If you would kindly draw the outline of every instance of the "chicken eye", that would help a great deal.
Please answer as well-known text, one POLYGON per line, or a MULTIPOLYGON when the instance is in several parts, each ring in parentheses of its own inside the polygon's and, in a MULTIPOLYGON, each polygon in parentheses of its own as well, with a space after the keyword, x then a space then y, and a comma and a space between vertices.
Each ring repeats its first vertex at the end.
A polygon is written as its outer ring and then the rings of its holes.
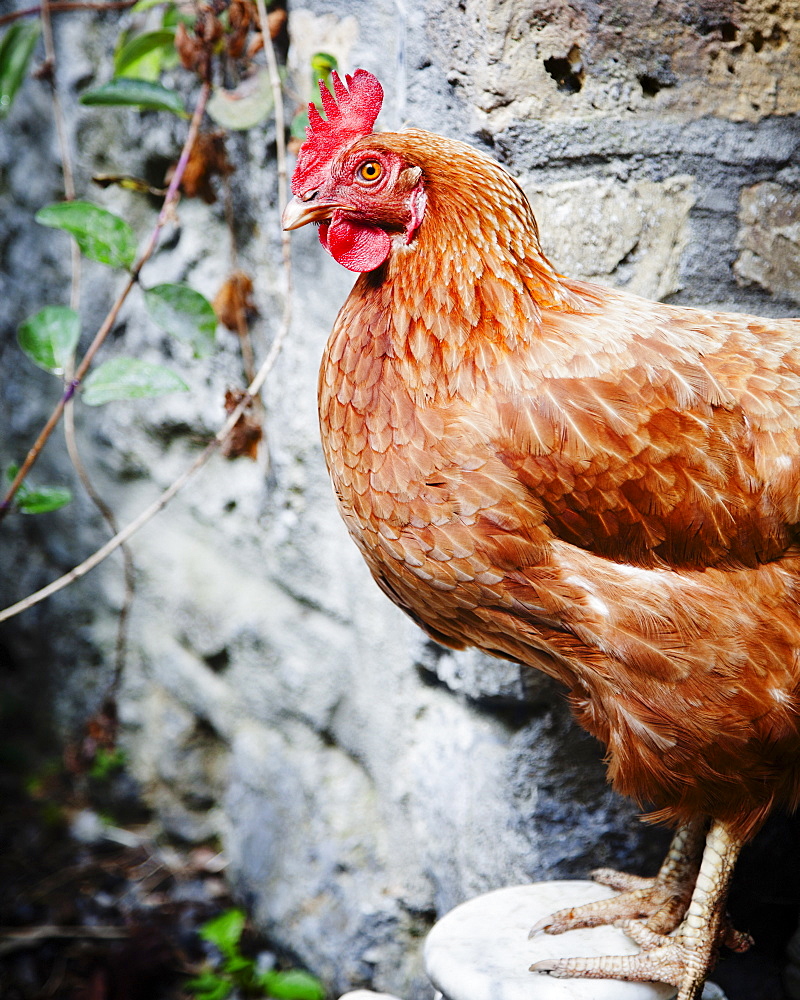
POLYGON ((371 183, 377 181, 382 175, 383 169, 380 163, 374 160, 368 160, 359 167, 357 173, 360 178, 365 181, 371 183))

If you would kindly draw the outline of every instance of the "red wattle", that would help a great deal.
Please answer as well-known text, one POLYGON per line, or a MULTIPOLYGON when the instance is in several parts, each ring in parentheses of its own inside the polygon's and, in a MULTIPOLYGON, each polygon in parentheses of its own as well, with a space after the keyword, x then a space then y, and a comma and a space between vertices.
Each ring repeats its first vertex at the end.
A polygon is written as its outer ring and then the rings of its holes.
POLYGON ((349 220, 335 218, 329 222, 323 222, 319 228, 319 239, 327 251, 344 267, 355 272, 364 272, 372 270, 384 263, 391 250, 391 237, 383 230, 376 227, 357 224, 349 220))

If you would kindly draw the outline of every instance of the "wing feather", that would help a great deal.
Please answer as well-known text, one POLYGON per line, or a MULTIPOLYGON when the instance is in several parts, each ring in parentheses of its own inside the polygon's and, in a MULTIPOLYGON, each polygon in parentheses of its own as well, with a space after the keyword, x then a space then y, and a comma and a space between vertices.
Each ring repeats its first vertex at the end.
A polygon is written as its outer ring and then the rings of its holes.
POLYGON ((542 355, 534 343, 513 388, 495 400, 498 450, 524 486, 543 499, 552 534, 604 556, 641 564, 679 567, 752 566, 778 558, 798 540, 800 481, 800 320, 775 320, 773 327, 749 316, 712 314, 636 300, 608 290, 600 313, 543 312, 542 355), (564 348, 557 371, 548 362, 558 341, 564 348), (615 354, 603 350, 606 339, 616 345, 615 354), (607 358, 604 370, 597 366, 600 357, 607 358), (582 373, 579 377, 564 374, 567 369, 582 373))

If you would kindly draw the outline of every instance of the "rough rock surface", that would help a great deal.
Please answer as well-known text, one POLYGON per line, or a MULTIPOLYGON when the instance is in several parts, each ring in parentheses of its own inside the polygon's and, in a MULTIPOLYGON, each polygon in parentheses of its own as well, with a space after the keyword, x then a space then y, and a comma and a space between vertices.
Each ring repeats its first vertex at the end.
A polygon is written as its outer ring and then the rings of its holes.
POLYGON ((796 301, 800 301, 800 194, 775 182, 763 182, 742 190, 740 201, 740 219, 741 223, 740 244, 742 250, 734 266, 737 277, 744 283, 752 283, 796 301))
MULTIPOLYGON (((291 339, 265 391, 266 443, 259 462, 215 460, 132 544, 138 579, 119 705, 130 766, 168 829, 190 840, 221 836, 235 886, 268 931, 339 992, 367 984, 412 999, 429 995, 418 945, 437 914, 482 891, 531 879, 584 876, 597 863, 652 867, 665 841, 634 823, 635 808, 606 789, 600 747, 576 728, 552 684, 511 664, 437 649, 372 584, 334 509, 319 447, 315 413, 316 369, 324 340, 352 279, 322 252, 312 231, 294 233, 295 315, 291 339)), ((292 8, 292 85, 301 98, 311 85, 307 57, 319 48, 334 52, 344 69, 367 66, 386 84, 385 127, 409 121, 486 147, 522 180, 536 207, 545 244, 561 270, 674 301, 785 316, 795 308, 799 177, 791 165, 800 147, 798 9, 788 2, 601 3, 363 0, 309 0, 292 8)), ((45 89, 29 80, 0 134, 0 460, 19 459, 59 394, 56 381, 28 364, 13 341, 16 324, 41 306, 68 300, 67 238, 32 223, 33 212, 62 193, 45 89)), ((175 478, 222 421, 224 390, 243 383, 237 340, 222 330, 213 360, 201 363, 161 334, 132 300, 105 351, 171 362, 191 386, 191 393, 147 403, 78 408, 78 438, 91 475, 124 524, 175 478)), ((89 177, 100 170, 159 178, 178 149, 185 126, 162 115, 78 107, 78 91, 111 75, 110 55, 120 20, 83 13, 58 20, 59 75, 81 192, 127 217, 143 237, 154 220, 152 206, 126 192, 92 190, 89 177)), ((118 557, 62 594, 3 627, 0 639, 17 668, 31 676, 31 705, 52 713, 66 732, 96 708, 110 679, 122 583, 118 557)), ((262 357, 280 315, 277 216, 271 125, 231 140, 240 265, 256 276, 256 348, 262 357)), ((7 604, 75 565, 105 538, 103 524, 76 486, 77 502, 57 514, 5 524, 0 595, 7 604)), ((230 267, 223 209, 185 201, 160 251, 143 273, 144 284, 183 279, 212 298, 230 267)), ((119 276, 98 265, 85 265, 81 313, 87 342, 119 286, 119 276)), ((74 481, 62 444, 52 440, 33 481, 74 481)))
POLYGON ((708 115, 738 121, 758 121, 768 115, 796 113, 800 108, 797 49, 800 39, 800 13, 795 3, 769 0, 694 0, 688 4, 679 0, 620 0, 612 4, 591 0, 564 3, 554 0, 531 4, 523 0, 470 0, 443 6, 434 44, 437 60, 448 67, 448 80, 463 90, 478 112, 487 116, 493 131, 503 122, 527 118, 565 119, 616 116, 630 112, 648 116, 665 112, 690 120, 708 115))

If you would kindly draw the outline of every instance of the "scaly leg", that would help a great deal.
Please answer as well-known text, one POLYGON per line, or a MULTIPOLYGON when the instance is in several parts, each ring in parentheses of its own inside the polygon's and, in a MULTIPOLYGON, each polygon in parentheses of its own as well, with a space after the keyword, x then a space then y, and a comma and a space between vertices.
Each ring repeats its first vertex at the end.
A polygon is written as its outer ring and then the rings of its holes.
MULTIPOLYGON (((644 949, 637 955, 604 957, 592 959, 578 958, 544 960, 531 965, 531 971, 545 972, 560 978, 606 978, 639 981, 655 981, 669 983, 679 987, 678 1000, 697 1000, 700 996, 707 973, 714 963, 719 945, 729 935, 724 916, 724 905, 735 863, 742 845, 722 823, 714 822, 708 834, 701 864, 688 908, 682 922, 673 937, 654 932, 643 921, 625 920, 617 924, 644 949)), ((739 947, 746 947, 744 936, 738 936, 739 947)))
POLYGON ((618 921, 648 917, 648 929, 658 933, 668 933, 678 926, 687 909, 700 865, 707 823, 703 820, 698 820, 681 826, 675 833, 664 861, 655 878, 644 878, 608 869, 598 869, 590 874, 594 880, 613 889, 619 890, 620 894, 611 898, 558 911, 538 922, 530 931, 531 937, 542 931, 553 935, 572 929, 610 924, 618 921))

